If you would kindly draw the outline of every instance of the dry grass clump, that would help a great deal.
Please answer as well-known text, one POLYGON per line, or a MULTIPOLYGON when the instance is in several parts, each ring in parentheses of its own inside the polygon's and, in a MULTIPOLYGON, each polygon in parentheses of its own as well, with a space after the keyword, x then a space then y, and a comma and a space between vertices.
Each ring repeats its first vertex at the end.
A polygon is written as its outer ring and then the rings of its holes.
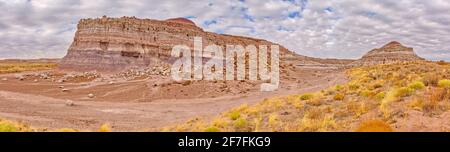
POLYGON ((361 122, 357 129, 354 131, 359 132, 393 132, 393 130, 390 125, 385 122, 381 120, 368 120, 361 122))
POLYGON ((423 81, 426 86, 436 86, 438 85, 439 77, 438 75, 432 73, 428 73, 423 77, 423 81))
POLYGON ((336 95, 332 98, 337 101, 341 101, 344 100, 345 96, 344 94, 338 93, 336 94, 334 94, 336 95))

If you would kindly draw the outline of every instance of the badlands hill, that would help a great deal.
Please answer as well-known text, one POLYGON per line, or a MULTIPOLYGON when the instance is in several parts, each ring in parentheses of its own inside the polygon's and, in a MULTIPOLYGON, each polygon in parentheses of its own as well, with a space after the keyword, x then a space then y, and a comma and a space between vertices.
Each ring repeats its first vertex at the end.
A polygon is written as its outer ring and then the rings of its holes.
POLYGON ((374 49, 370 51, 366 54, 360 59, 352 63, 352 64, 357 66, 360 65, 370 65, 383 64, 399 62, 416 61, 420 60, 424 60, 424 59, 420 57, 414 52, 413 48, 407 47, 396 41, 393 41, 389 43, 378 49, 374 49))
MULTIPOLYGON (((164 21, 148 19, 140 19, 133 17, 110 18, 105 16, 104 17, 95 19, 83 19, 79 22, 75 36, 67 54, 60 63, 60 68, 91 69, 121 69, 131 66, 154 66, 155 64, 171 62, 170 53, 173 46, 182 44, 193 47, 193 41, 194 37, 202 37, 204 46, 215 44, 221 46, 228 44, 241 45, 246 46, 250 44, 257 45, 271 45, 276 44, 265 40, 238 36, 219 34, 204 31, 193 22, 184 18, 169 19, 164 21)), ((280 45, 280 53, 281 57, 292 57, 313 62, 311 58, 294 54, 280 45)))

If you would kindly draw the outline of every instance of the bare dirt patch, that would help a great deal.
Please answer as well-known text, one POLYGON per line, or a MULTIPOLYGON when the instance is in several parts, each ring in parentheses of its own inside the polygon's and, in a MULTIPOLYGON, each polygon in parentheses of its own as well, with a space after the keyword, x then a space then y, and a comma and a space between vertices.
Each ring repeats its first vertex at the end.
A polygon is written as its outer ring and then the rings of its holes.
POLYGON ((73 128, 83 130, 95 130, 104 123, 110 124, 115 131, 145 131, 182 122, 194 117, 204 117, 213 116, 234 107, 244 104, 254 104, 267 98, 320 90, 346 81, 346 75, 340 70, 301 68, 292 66, 282 69, 281 87, 278 91, 270 92, 259 92, 259 82, 241 81, 207 81, 173 82, 169 77, 156 75, 138 79, 126 79, 114 78, 110 75, 94 76, 84 73, 65 73, 57 70, 47 71, 52 78, 43 79, 35 76, 41 72, 20 73, 24 75, 31 74, 22 80, 15 78, 14 74, 0 75, 1 78, 8 78, 4 81, 0 81, 0 117, 20 121, 31 125, 35 127, 52 129, 63 128, 73 128), (74 76, 63 81, 57 81, 68 75, 74 76), (70 106, 67 105, 70 100, 70 106))

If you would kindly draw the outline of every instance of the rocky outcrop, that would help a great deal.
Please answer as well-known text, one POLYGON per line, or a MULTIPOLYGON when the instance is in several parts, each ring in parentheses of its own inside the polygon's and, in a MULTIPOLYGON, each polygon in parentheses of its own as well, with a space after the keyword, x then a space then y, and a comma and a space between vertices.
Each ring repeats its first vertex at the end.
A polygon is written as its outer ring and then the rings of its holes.
POLYGON ((394 41, 389 43, 378 49, 374 49, 370 51, 360 59, 352 63, 351 65, 355 66, 368 65, 385 64, 389 63, 402 62, 415 61, 424 60, 424 59, 420 57, 414 52, 413 48, 403 46, 401 43, 394 41))
MULTIPOLYGON (((207 32, 196 26, 194 22, 183 18, 170 19, 164 21, 148 19, 140 19, 133 17, 110 18, 105 16, 104 17, 95 19, 83 19, 79 22, 75 36, 67 54, 60 63, 60 68, 71 69, 120 70, 129 67, 143 67, 154 66, 157 64, 174 62, 169 55, 173 46, 182 44, 193 47, 193 41, 194 37, 202 37, 204 46, 212 44, 223 46, 227 44, 246 46, 250 44, 257 45, 273 45, 274 43, 265 40, 238 36, 225 35, 207 32)), ((280 45, 280 56, 282 57, 290 53, 289 51, 280 45)), ((297 55, 290 56, 301 57, 297 55)))

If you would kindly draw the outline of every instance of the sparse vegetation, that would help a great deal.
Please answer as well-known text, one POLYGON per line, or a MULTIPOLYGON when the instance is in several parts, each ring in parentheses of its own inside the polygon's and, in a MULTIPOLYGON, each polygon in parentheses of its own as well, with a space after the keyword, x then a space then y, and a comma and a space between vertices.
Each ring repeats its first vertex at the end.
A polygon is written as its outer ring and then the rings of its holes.
POLYGON ((55 63, 47 63, 35 62, 37 63, 31 62, 8 62, 6 63, 0 63, 0 74, 9 73, 15 73, 27 71, 28 71, 49 70, 54 68, 58 65, 55 63))
MULTIPOLYGON (((318 92, 314 92, 297 95, 267 99, 255 105, 238 108, 239 114, 235 108, 216 117, 214 123, 207 123, 204 126, 212 125, 221 131, 336 131, 349 130, 361 132, 387 132, 394 131, 389 123, 396 122, 392 120, 404 119, 401 113, 411 110, 416 110, 424 112, 426 114, 439 114, 449 110, 450 86, 448 69, 450 69, 450 64, 439 64, 432 62, 412 62, 408 63, 402 63, 379 65, 367 67, 354 68, 347 71, 350 81, 345 84, 341 84, 318 92), (365 121, 354 121, 365 116, 368 115, 373 119, 365 121), (214 125, 217 120, 221 120, 223 125, 214 125), (357 127, 352 129, 351 126, 357 127)), ((198 126, 204 123, 203 121, 197 121, 195 122, 189 122, 169 128, 169 130, 175 130, 181 126, 198 126)), ((205 128, 186 127, 181 131, 204 131, 205 128)))
MULTIPOLYGON (((20 122, 16 122, 8 120, 2 119, 0 117, 0 132, 79 132, 81 131, 76 129, 70 128, 63 128, 52 130, 50 130, 46 128, 35 128, 31 127, 28 125, 20 122)), ((96 131, 99 132, 111 132, 111 128, 109 124, 104 124, 100 126, 100 128, 96 131)))

